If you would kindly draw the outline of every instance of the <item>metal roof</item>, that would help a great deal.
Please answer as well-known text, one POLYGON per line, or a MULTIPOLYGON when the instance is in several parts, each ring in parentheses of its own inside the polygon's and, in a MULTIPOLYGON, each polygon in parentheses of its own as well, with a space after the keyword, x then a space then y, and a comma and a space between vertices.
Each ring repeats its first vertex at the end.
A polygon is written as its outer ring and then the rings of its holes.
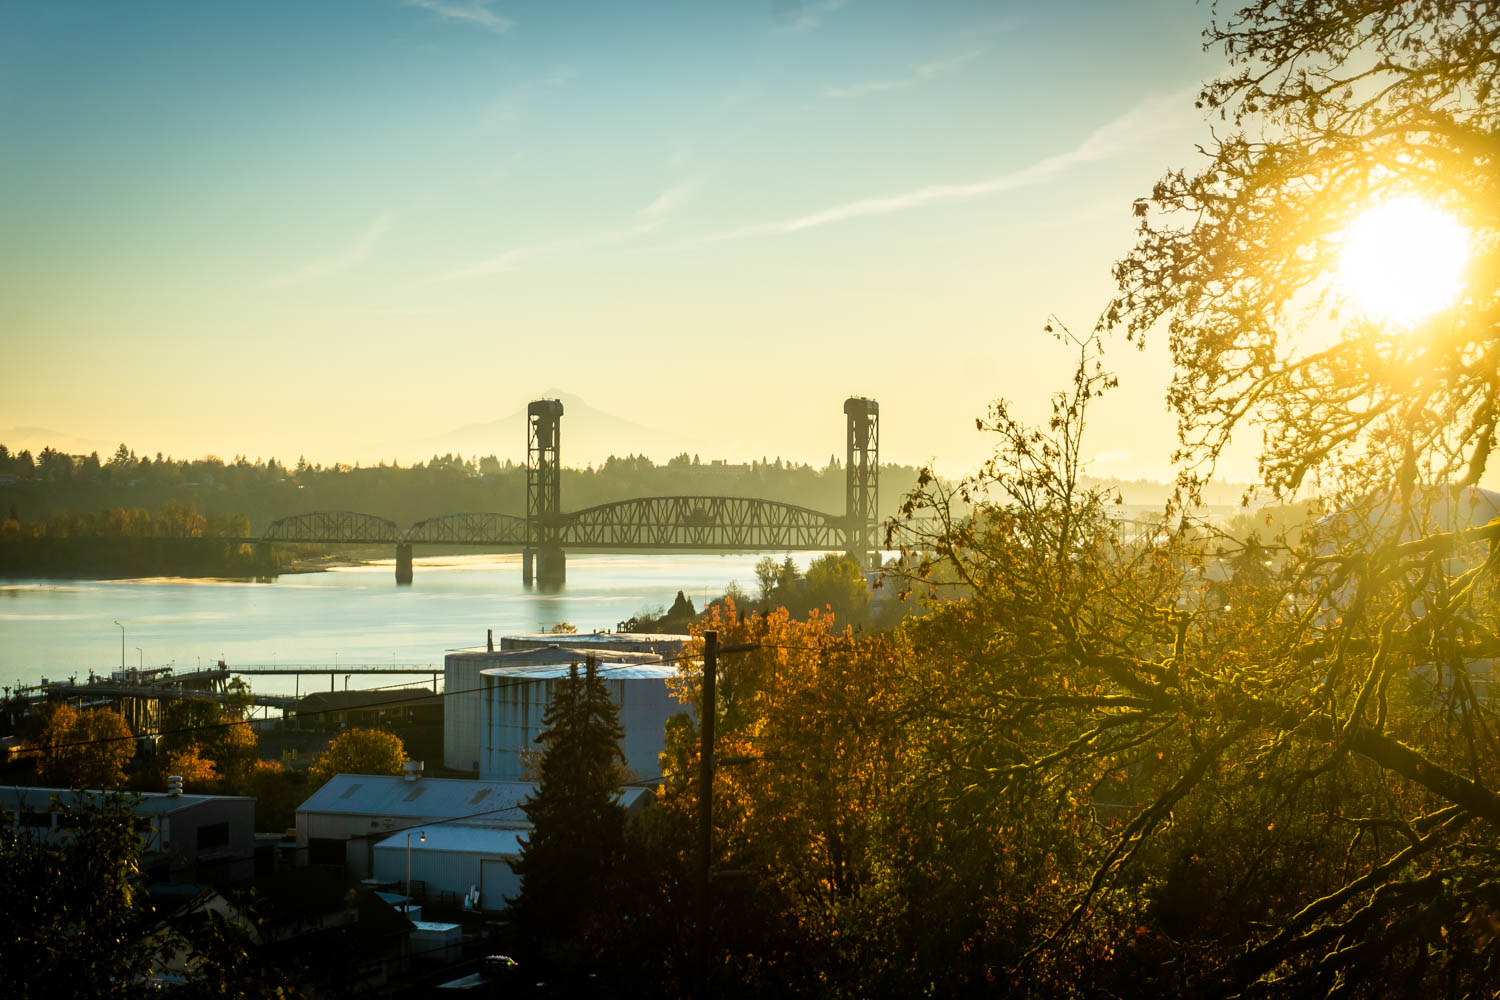
POLYGON ((501 640, 517 640, 531 642, 543 642, 564 643, 572 645, 606 645, 614 643, 623 644, 643 642, 684 645, 693 637, 683 634, 671 633, 593 632, 591 633, 528 633, 506 636, 501 640))
POLYGON ((80 791, 58 788, 15 786, 0 786, 0 807, 35 812, 49 811, 54 803, 72 806, 85 801, 97 802, 106 795, 119 795, 128 800, 140 798, 131 805, 135 815, 165 815, 205 803, 239 801, 255 802, 253 797, 192 794, 172 795, 162 792, 135 793, 131 792, 103 792, 95 790, 80 791))
MULTIPOLYGON (((560 663, 582 663, 590 656, 597 656, 600 651, 596 648, 558 644, 530 648, 489 650, 483 649, 451 652, 446 655, 447 660, 459 662, 479 662, 499 666, 560 663)), ((634 662, 641 663, 660 662, 662 657, 660 653, 641 651, 612 651, 607 653, 612 662, 634 662)))
MULTIPOLYGON (((511 679, 542 680, 568 677, 572 663, 554 663, 550 664, 530 664, 496 667, 480 670, 480 676, 511 679)), ((675 666, 660 664, 624 663, 609 662, 598 664, 599 674, 603 680, 617 680, 647 678, 668 678, 678 675, 675 666)))
POLYGON ((519 806, 538 786, 532 782, 501 782, 423 777, 411 782, 401 776, 337 774, 298 807, 296 812, 445 819, 469 816, 488 821, 520 821, 524 819, 519 806))
POLYGON ((519 857, 523 841, 530 831, 457 824, 442 824, 432 826, 422 831, 405 831, 376 842, 375 849, 397 850, 403 853, 407 850, 408 833, 417 834, 425 832, 426 841, 422 843, 416 835, 410 837, 410 848, 413 853, 460 853, 483 854, 501 857, 519 857))

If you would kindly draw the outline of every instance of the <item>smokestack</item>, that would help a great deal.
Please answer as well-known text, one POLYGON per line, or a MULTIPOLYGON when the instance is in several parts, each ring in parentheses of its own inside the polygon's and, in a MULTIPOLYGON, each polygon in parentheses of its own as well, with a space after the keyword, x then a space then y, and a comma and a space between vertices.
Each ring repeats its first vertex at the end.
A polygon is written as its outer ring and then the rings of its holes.
POLYGON ((487 652, 494 653, 493 630, 491 629, 487 629, 487 652))

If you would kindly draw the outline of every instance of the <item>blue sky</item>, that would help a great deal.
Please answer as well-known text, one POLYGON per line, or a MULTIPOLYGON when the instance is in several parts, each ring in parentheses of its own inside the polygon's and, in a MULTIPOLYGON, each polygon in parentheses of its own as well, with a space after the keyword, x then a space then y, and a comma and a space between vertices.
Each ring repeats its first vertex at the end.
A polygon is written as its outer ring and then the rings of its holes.
MULTIPOLYGON (((839 438, 839 403, 849 393, 881 400, 886 456, 964 470, 989 447, 971 428, 990 399, 1005 395, 1039 418, 1070 358, 1040 331, 1049 312, 1087 330, 1110 292, 1109 263, 1130 246, 1130 202, 1208 134, 1191 96, 1221 62, 1199 48, 1208 9, 1191 3, 943 3, 545 4, 444 0, 245 4, 10 2, 0 14, 0 316, 10 360, 0 378, 0 441, 36 447, 19 428, 41 427, 81 443, 129 442, 137 450, 367 461, 403 455, 402 443, 506 414, 551 385, 644 424, 689 428, 732 459, 768 454, 821 461, 839 438)), ((1143 356, 1118 343, 1108 357, 1126 379, 1091 446, 1099 473, 1164 475, 1172 428, 1160 402, 1167 364, 1158 344, 1143 356)))

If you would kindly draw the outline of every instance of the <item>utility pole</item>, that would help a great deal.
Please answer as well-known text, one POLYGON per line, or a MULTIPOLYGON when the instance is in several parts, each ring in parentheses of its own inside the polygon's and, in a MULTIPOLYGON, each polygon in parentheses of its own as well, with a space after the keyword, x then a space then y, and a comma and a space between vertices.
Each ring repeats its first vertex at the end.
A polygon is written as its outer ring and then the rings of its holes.
POLYGON ((718 630, 705 630, 704 635, 704 659, 700 708, 700 852, 697 879, 696 973, 695 994, 700 1000, 706 1000, 710 995, 710 939, 713 781, 715 770, 716 672, 718 655, 746 652, 760 648, 759 643, 744 643, 720 647, 718 630))
POLYGON ((696 929, 697 975, 697 996, 702 1000, 707 1000, 709 993, 709 967, 710 872, 712 848, 712 817, 716 700, 716 675, 719 635, 716 629, 703 632, 704 654, 700 704, 700 853, 697 877, 697 925, 696 929))

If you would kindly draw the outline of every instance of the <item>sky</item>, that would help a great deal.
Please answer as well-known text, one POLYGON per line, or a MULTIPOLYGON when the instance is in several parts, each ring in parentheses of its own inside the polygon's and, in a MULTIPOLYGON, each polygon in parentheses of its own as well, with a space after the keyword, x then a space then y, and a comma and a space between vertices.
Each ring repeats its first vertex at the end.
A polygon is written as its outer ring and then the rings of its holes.
MULTIPOLYGON (((1192 164, 1209 131, 1192 98, 1223 58, 1200 47, 1209 9, 1189 1, 882 3, 865 0, 621 4, 443 0, 233 4, 8 1, 0 17, 0 442, 18 447, 208 455, 356 462, 418 458, 413 443, 509 414, 554 387, 631 421, 703 441, 731 461, 767 455, 820 463, 843 446, 842 399, 863 394, 881 402, 882 458, 964 473, 994 446, 973 424, 999 396, 1036 421, 1069 375, 1073 354, 1042 331, 1050 314, 1078 333, 1090 330, 1111 292, 1110 264, 1131 247, 1131 205, 1168 168, 1192 164)), ((1095 413, 1087 451, 1098 475, 1168 477, 1174 427, 1162 401, 1170 368, 1161 336, 1143 351, 1109 341, 1105 358, 1123 384, 1095 413)), ((522 458, 520 440, 496 440, 494 454, 522 458)))

